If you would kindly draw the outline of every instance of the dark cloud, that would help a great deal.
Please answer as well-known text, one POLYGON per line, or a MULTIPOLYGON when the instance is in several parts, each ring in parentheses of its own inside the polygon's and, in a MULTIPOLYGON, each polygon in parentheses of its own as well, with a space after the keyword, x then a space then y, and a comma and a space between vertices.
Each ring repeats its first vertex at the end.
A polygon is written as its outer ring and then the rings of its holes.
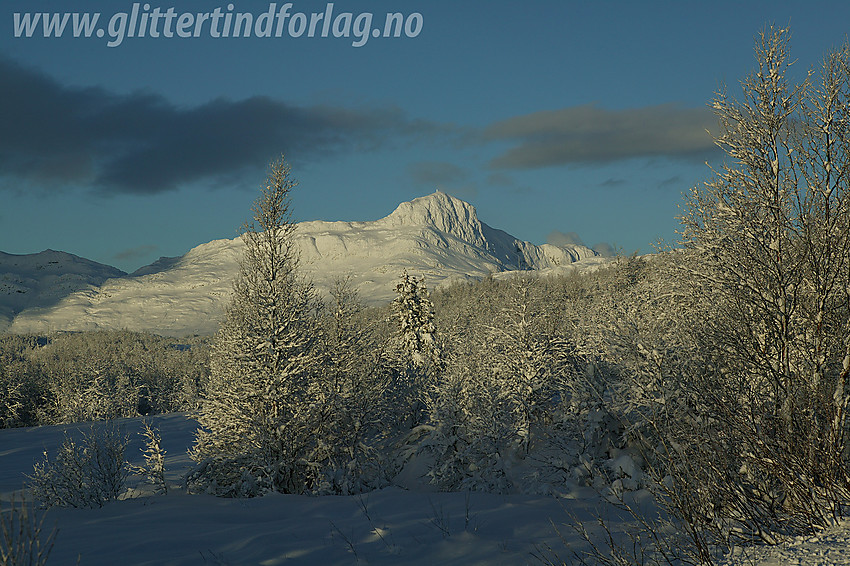
POLYGON ((599 184, 600 187, 613 188, 621 186, 627 182, 623 179, 618 179, 610 178, 605 181, 599 184))
POLYGON ((136 260, 141 258, 145 258, 156 252, 158 250, 158 246, 154 245, 143 245, 140 246, 124 250, 114 255, 113 259, 121 261, 125 261, 136 260))
POLYGON ((602 257, 614 257, 617 253, 616 249, 610 244, 606 242, 601 242, 593 245, 591 248, 602 257))
POLYGON ((461 167, 451 163, 435 161, 427 161, 410 164, 408 167, 408 172, 416 185, 432 187, 451 185, 464 182, 468 179, 468 172, 461 167))
POLYGON ((663 180, 658 184, 659 188, 665 188, 676 187, 685 188, 683 185, 684 182, 681 176, 677 175, 663 180))
POLYGON ((482 136, 485 141, 514 142, 515 146, 490 162, 491 167, 498 169, 527 169, 566 164, 611 162, 636 157, 660 156, 674 158, 703 158, 715 149, 711 136, 705 131, 716 126, 716 119, 708 108, 685 108, 672 104, 625 110, 606 110, 593 105, 588 105, 534 113, 516 117, 495 123, 485 129, 482 136))
POLYGON ((512 177, 502 172, 492 172, 487 177, 487 181, 488 185, 501 187, 512 188, 516 186, 516 180, 512 177))
POLYGON ((337 151, 378 148, 391 139, 429 135, 441 128, 425 121, 410 120, 397 108, 354 110, 327 106, 297 107, 262 95, 239 101, 218 99, 197 107, 178 107, 156 94, 142 93, 119 95, 100 88, 72 88, 0 56, 0 84, 5 85, 0 96, 0 120, 5 134, 0 138, 0 175, 6 188, 18 187, 23 183, 42 188, 54 185, 89 187, 104 193, 158 194, 201 179, 212 186, 222 179, 237 174, 242 170, 261 168, 271 159, 285 152, 289 158, 315 159, 337 151))
POLYGON ((589 247, 598 254, 603 257, 612 257, 616 255, 616 251, 613 246, 605 242, 601 242, 590 246, 586 246, 581 237, 575 232, 563 232, 555 230, 548 234, 547 239, 547 243, 560 247, 583 246, 589 247))
POLYGON ((548 234, 547 239, 547 243, 557 246, 564 247, 580 245, 581 246, 585 245, 579 235, 575 232, 562 232, 555 230, 548 234))

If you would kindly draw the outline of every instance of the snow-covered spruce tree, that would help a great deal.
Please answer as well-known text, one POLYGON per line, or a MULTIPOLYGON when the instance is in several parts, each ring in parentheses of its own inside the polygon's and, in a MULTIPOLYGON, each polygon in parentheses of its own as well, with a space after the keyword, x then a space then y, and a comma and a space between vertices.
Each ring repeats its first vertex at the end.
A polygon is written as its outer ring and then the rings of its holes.
POLYGON ((721 123, 717 143, 729 157, 709 182, 692 190, 682 222, 685 251, 681 263, 681 281, 691 295, 710 297, 714 311, 707 313, 698 338, 706 348, 687 381, 681 380, 699 401, 689 426, 678 427, 672 458, 679 466, 676 478, 696 504, 694 514, 729 536, 775 542, 784 536, 826 526, 838 517, 848 500, 848 376, 850 369, 850 224, 850 49, 846 46, 827 54, 821 67, 795 83, 789 74, 788 30, 772 28, 759 36, 756 46, 757 69, 742 81, 743 98, 737 101, 722 91, 712 103, 721 123))
POLYGON ((244 226, 245 252, 225 320, 215 338, 211 356, 211 373, 198 417, 201 425, 191 455, 199 465, 189 478, 189 483, 218 494, 240 496, 258 494, 268 490, 290 493, 302 493, 307 489, 308 457, 314 433, 316 409, 322 400, 315 398, 315 373, 321 359, 317 349, 317 302, 313 288, 298 272, 298 258, 293 239, 296 226, 290 219, 290 191, 297 184, 290 175, 290 167, 281 159, 271 164, 267 182, 253 207, 254 221, 244 226))
POLYGON ((421 423, 425 415, 423 395, 429 383, 435 379, 442 369, 443 363, 434 322, 434 308, 424 281, 408 274, 406 269, 396 287, 396 296, 391 306, 398 325, 396 348, 397 352, 397 373, 394 385, 395 395, 399 404, 398 409, 408 420, 408 429, 421 423))
POLYGON ((440 352, 437 344, 434 320, 434 308, 423 278, 419 279, 410 275, 404 270, 401 280, 396 287, 396 297, 393 302, 393 311, 397 318, 401 348, 409 360, 415 367, 422 368, 439 366, 440 352))

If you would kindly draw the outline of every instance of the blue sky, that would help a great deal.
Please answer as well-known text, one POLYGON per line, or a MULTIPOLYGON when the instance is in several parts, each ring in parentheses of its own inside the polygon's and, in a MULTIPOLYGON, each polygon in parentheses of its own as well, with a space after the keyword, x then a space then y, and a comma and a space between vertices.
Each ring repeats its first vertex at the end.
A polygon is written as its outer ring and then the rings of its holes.
MULTIPOLYGON (((650 250, 657 239, 674 240, 681 194, 710 176, 706 163, 721 160, 705 130, 715 123, 707 104, 722 83, 737 93, 738 82, 753 66, 753 37, 769 22, 792 26, 791 52, 803 73, 850 32, 850 4, 839 2, 639 2, 371 0, 334 1, 332 15, 372 13, 374 26, 382 27, 386 13, 420 14, 421 31, 413 37, 370 37, 361 48, 352 46, 355 32, 346 37, 219 37, 125 38, 117 47, 106 47, 110 37, 74 38, 14 37, 14 12, 100 12, 103 28, 116 13, 132 11, 133 1, 3 0, 0 13, 0 251, 31 254, 52 247, 131 271, 162 256, 181 255, 194 246, 217 238, 233 238, 249 212, 269 160, 284 153, 300 183, 292 196, 296 220, 372 220, 390 213, 398 203, 440 189, 475 204, 482 221, 531 242, 580 240, 589 245, 608 243, 626 252, 650 250)), ((271 8, 268 1, 219 2, 206 0, 149 1, 148 13, 173 7, 176 13, 250 13, 256 18, 271 8)), ((294 1, 289 13, 326 13, 329 2, 294 1)))

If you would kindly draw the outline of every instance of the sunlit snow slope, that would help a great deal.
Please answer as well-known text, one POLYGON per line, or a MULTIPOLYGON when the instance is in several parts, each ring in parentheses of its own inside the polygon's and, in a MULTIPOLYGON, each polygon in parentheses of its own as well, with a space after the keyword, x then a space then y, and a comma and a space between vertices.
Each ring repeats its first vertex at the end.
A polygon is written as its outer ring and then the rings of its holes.
POLYGON ((0 252, 0 330, 8 326, 17 314, 32 307, 51 307, 58 304, 69 296, 76 293, 94 293, 99 285, 111 278, 125 277, 127 274, 113 267, 101 264, 67 253, 51 250, 46 250, 36 254, 16 255, 0 252))
MULTIPOLYGON (((337 278, 349 276, 364 302, 376 304, 392 299, 394 285, 403 270, 426 277, 426 283, 432 288, 456 279, 479 278, 491 273, 529 269, 550 271, 583 266, 594 266, 603 260, 584 245, 565 248, 548 245, 536 246, 480 222, 472 205, 441 192, 400 204, 389 216, 372 222, 305 222, 298 225, 296 239, 301 252, 301 266, 320 290, 328 289, 337 278)), ((15 303, 6 299, 19 299, 7 291, 0 298, 0 315, 7 313, 8 329, 18 333, 60 330, 128 329, 169 335, 210 334, 218 328, 244 246, 238 238, 205 243, 176 258, 163 258, 127 276, 115 270, 99 281, 92 279, 56 300, 15 303)), ((10 270, 4 257, 33 258, 34 264, 41 253, 30 256, 0 256, 0 283, 10 270)))

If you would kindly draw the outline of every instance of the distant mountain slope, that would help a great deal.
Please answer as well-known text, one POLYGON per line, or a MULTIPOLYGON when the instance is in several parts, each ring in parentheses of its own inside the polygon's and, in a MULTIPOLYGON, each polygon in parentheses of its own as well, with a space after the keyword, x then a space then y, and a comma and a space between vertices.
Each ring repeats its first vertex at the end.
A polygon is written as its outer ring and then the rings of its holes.
POLYGON ((31 307, 49 307, 57 304, 70 295, 77 292, 95 292, 98 286, 108 279, 126 276, 127 274, 113 267, 85 259, 68 253, 51 250, 46 250, 37 254, 17 255, 0 252, 0 330, 6 329, 17 314, 31 307))
MULTIPOLYGON (((458 279, 479 278, 491 273, 532 269, 553 270, 578 262, 589 267, 602 261, 592 250, 583 246, 564 248, 548 245, 537 246, 517 239, 480 221, 472 205, 441 192, 400 204, 388 217, 368 222, 332 222, 316 221, 300 223, 296 232, 296 240, 301 252, 301 265, 320 290, 329 289, 335 279, 348 276, 365 301, 374 304, 392 299, 395 283, 404 269, 424 277, 431 288, 458 279)), ((221 319, 233 278, 237 272, 243 244, 240 238, 219 240, 200 245, 179 258, 163 258, 127 276, 119 272, 102 282, 68 294, 59 301, 48 304, 29 303, 23 312, 17 311, 10 328, 13 332, 42 332, 52 329, 73 330, 118 329, 144 330, 167 335, 208 334, 215 331, 221 319)))

